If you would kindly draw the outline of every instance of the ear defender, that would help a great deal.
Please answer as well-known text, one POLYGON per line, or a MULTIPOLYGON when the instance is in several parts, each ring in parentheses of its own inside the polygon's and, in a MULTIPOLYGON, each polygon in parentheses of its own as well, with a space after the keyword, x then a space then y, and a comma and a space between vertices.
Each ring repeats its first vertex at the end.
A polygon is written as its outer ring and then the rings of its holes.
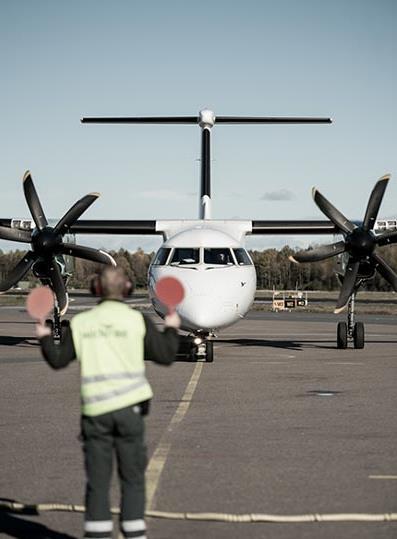
POLYGON ((133 291, 133 284, 131 280, 127 278, 125 284, 124 290, 123 293, 123 297, 128 297, 132 295, 133 291))
POLYGON ((97 273, 96 275, 95 275, 91 278, 90 282, 90 286, 89 288, 92 295, 97 297, 102 296, 102 289, 100 277, 97 273))

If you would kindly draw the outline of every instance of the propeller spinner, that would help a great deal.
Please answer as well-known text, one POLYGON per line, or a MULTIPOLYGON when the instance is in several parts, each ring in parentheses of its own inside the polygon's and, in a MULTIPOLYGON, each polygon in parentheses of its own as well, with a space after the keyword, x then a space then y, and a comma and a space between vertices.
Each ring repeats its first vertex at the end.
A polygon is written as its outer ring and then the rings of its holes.
POLYGON ((346 306, 355 289, 360 264, 364 262, 370 264, 372 268, 380 273, 397 292, 397 275, 391 267, 375 251, 375 247, 397 243, 397 232, 387 232, 380 235, 375 235, 373 230, 390 175, 385 175, 377 181, 369 198, 363 222, 360 226, 355 225, 330 203, 317 189, 313 189, 313 197, 316 204, 319 208, 334 224, 344 236, 344 240, 332 244, 320 246, 314 249, 299 252, 289 258, 294 262, 298 263, 315 262, 339 255, 345 252, 349 255, 342 286, 334 313, 340 313, 346 306))
POLYGON ((25 197, 36 227, 33 231, 21 230, 0 226, 0 239, 16 241, 31 244, 31 250, 26 253, 14 268, 0 284, 0 292, 4 292, 16 284, 36 263, 40 264, 40 276, 48 279, 56 297, 60 314, 64 314, 68 303, 66 287, 56 256, 67 255, 105 264, 117 265, 114 260, 107 252, 87 247, 63 242, 63 236, 77 220, 95 201, 99 197, 99 193, 91 193, 81 198, 71 207, 54 227, 49 226, 29 170, 23 176, 23 186, 25 197))

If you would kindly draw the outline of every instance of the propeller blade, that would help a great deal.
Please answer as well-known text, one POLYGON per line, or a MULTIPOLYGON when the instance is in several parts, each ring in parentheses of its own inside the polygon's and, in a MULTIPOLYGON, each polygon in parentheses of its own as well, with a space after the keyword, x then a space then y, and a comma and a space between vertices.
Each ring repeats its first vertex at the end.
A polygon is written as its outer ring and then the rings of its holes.
POLYGON ((116 266, 115 260, 106 252, 102 250, 99 250, 84 246, 81 246, 68 243, 64 243, 61 248, 61 254, 68 255, 100 263, 116 266))
POLYGON ((59 310, 61 315, 65 314, 67 310, 68 306, 68 296, 65 285, 64 280, 62 276, 60 268, 56 261, 54 257, 53 257, 49 266, 49 275, 51 282, 52 288, 56 297, 59 310))
POLYGON ((373 189, 369 198, 365 215, 362 227, 365 231, 372 230, 374 226, 379 210, 386 188, 390 179, 390 175, 385 175, 377 181, 373 189))
POLYGON ((5 292, 20 281, 30 269, 36 259, 36 255, 32 251, 28 251, 13 269, 0 284, 0 292, 5 292))
POLYGON ((352 223, 338 210, 315 188, 313 188, 312 193, 313 198, 316 204, 323 213, 339 228, 342 232, 349 233, 353 231, 356 226, 352 223))
POLYGON ((95 192, 94 193, 90 193, 79 200, 70 208, 57 224, 54 229, 54 232, 64 234, 78 219, 97 199, 101 194, 95 192))
POLYGON ((376 243, 378 246, 382 246, 397 243, 397 231, 393 231, 395 232, 385 233, 376 237, 376 243))
POLYGON ((350 257, 343 280, 343 283, 334 313, 337 314, 341 312, 346 306, 350 297, 354 290, 357 275, 360 263, 359 261, 356 261, 350 257))
POLYGON ((298 263, 314 262, 329 258, 342 253, 346 250, 345 241, 341 241, 336 243, 320 246, 316 248, 299 252, 288 258, 293 262, 298 263))
POLYGON ((46 218, 33 182, 31 175, 28 170, 23 177, 23 187, 25 195, 26 200, 30 210, 31 214, 36 225, 40 230, 47 226, 48 222, 46 218))
POLYGON ((24 230, 2 226, 0 226, 0 239, 29 243, 31 242, 31 232, 27 230, 24 230))
POLYGON ((375 261, 376 265, 376 269, 382 276, 392 286, 395 291, 397 291, 397 275, 393 269, 387 264, 383 258, 375 253, 373 253, 371 258, 375 261))

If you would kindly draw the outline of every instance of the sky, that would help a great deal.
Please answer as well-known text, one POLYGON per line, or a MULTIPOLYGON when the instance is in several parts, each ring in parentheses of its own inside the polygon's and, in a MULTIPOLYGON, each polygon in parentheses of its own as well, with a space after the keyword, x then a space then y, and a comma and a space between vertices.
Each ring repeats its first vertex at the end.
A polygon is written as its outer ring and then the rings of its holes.
MULTIPOLYGON (((351 219, 362 219, 370 192, 376 180, 386 173, 394 173, 378 217, 397 218, 397 102, 394 91, 397 86, 397 2, 393 0, 299 0, 246 0, 242 1, 216 0, 145 0, 67 0, 0 0, 0 186, 0 217, 30 217, 22 189, 22 175, 29 168, 48 217, 60 217, 79 197, 96 190, 102 195, 83 217, 90 219, 173 219, 198 217, 200 131, 197 126, 82 125, 79 119, 84 116, 195 115, 206 106, 219 115, 332 116, 333 125, 259 125, 253 126, 215 125, 212 134, 212 202, 214 218, 269 219, 324 219, 311 198, 311 188, 315 186, 351 219)), ((161 241, 156 237, 84 237, 78 243, 108 248, 155 249, 161 241)), ((248 248, 307 244, 310 238, 254 237, 247 242, 248 248)), ((0 241, 0 249, 16 247, 8 242, 0 241)))

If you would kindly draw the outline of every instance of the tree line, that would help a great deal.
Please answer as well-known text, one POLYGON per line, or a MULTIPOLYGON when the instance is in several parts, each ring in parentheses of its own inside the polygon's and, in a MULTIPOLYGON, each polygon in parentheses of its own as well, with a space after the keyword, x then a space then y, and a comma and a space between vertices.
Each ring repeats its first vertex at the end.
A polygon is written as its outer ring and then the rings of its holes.
MULTIPOLYGON (((335 258, 326 259, 320 262, 309 264, 295 264, 289 260, 289 256, 293 256, 298 250, 286 246, 281 249, 252 250, 250 254, 256 267, 258 288, 264 289, 291 290, 297 288, 301 290, 336 290, 339 286, 335 270, 335 258)), ((124 248, 117 251, 110 251, 117 264, 124 269, 136 288, 143 289, 147 287, 147 277, 148 269, 154 253, 145 253, 141 248, 132 253, 124 248)), ((76 258, 67 260, 67 269, 70 273, 68 284, 70 288, 87 288, 90 278, 101 269, 102 265, 76 258)), ((3 279, 16 265, 24 254, 24 251, 12 251, 4 252, 0 251, 0 278, 3 279)), ((393 268, 397 271, 397 245, 392 245, 377 251, 386 261, 393 268)), ((375 278, 366 284, 367 290, 390 291, 390 285, 376 273, 375 278)), ((31 272, 23 279, 32 284, 36 279, 31 272)))

